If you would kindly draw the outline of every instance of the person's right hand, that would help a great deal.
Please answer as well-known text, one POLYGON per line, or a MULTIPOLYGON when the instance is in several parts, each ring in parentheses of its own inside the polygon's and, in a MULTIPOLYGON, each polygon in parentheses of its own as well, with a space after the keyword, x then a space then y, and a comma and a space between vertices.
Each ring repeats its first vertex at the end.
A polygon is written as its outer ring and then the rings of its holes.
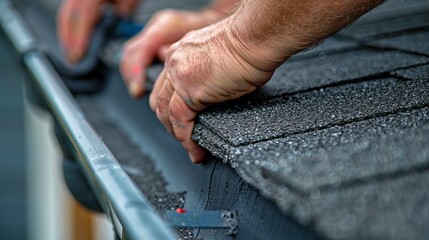
POLYGON ((67 58, 70 62, 75 63, 79 61, 84 56, 94 27, 101 15, 101 11, 100 6, 105 3, 110 2, 115 2, 117 12, 121 15, 128 15, 133 10, 137 3, 137 0, 117 0, 113 1, 105 0, 65 0, 62 4, 58 12, 57 19, 57 24, 59 40, 67 58))
POLYGON ((124 47, 124 52, 120 67, 122 75, 132 97, 137 98, 141 97, 144 93, 145 73, 147 67, 157 58, 162 61, 165 59, 168 49, 172 44, 181 39, 184 35, 190 31, 204 27, 213 23, 225 17, 226 13, 212 9, 208 9, 197 12, 173 10, 168 9, 160 11, 153 16, 143 31, 126 43, 124 47))

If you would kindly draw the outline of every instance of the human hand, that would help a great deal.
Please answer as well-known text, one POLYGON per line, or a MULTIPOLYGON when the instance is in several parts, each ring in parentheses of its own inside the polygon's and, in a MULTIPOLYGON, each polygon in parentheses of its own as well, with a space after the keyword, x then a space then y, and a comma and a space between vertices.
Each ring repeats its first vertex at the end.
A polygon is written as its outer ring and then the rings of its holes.
POLYGON ((194 120, 197 113, 212 104, 218 103, 237 98, 251 92, 268 81, 272 75, 278 63, 262 56, 261 52, 269 49, 247 45, 240 37, 232 18, 227 18, 222 21, 202 29, 190 32, 182 39, 170 47, 167 53, 163 71, 156 82, 150 98, 150 107, 171 134, 179 140, 187 151, 192 162, 199 163, 204 159, 205 151, 190 138, 194 127, 194 120))
POLYGON ((173 10, 163 10, 156 13, 146 25, 145 29, 136 36, 128 41, 124 47, 124 51, 120 67, 123 78, 129 90, 131 96, 138 98, 142 96, 144 92, 145 74, 146 68, 157 58, 162 61, 165 59, 166 53, 171 44, 182 38, 188 32, 208 25, 222 18, 225 15, 215 10, 207 9, 203 11, 196 12, 173 10))
MULTIPOLYGON (((108 2, 113 2, 108 0, 65 0, 60 7, 57 17, 57 24, 59 39, 61 44, 65 52, 67 58, 70 62, 75 63, 79 61, 85 54, 92 31, 95 25, 101 16, 101 5, 108 2)), ((121 15, 128 15, 137 4, 137 0, 118 0, 114 1, 117 13, 121 15)))

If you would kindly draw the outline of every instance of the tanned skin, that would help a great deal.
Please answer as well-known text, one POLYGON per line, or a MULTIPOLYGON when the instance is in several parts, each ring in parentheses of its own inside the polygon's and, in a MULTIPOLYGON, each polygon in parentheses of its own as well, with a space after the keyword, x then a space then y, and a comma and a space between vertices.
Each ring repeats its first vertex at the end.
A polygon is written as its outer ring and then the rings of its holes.
POLYGON ((240 1, 218 0, 206 9, 196 12, 188 12, 169 10, 156 14, 145 29, 141 33, 126 44, 125 51, 121 66, 121 71, 132 96, 137 97, 142 96, 144 87, 143 71, 157 56, 165 61, 165 66, 155 85, 150 98, 151 108, 170 133, 180 141, 194 163, 203 162, 205 151, 191 139, 196 114, 211 105, 238 98, 253 91, 268 82, 276 68, 294 54, 319 42, 343 28, 365 13, 383 2, 382 0, 246 0, 240 1))
POLYGON ((66 56, 70 62, 75 63, 83 57, 85 53, 91 33, 96 23, 99 19, 101 15, 101 5, 108 2, 113 2, 115 5, 117 13, 121 15, 129 15, 133 9, 137 4, 137 0, 119 0, 115 1, 101 0, 67 0, 62 3, 59 9, 57 17, 58 29, 58 36, 66 56))

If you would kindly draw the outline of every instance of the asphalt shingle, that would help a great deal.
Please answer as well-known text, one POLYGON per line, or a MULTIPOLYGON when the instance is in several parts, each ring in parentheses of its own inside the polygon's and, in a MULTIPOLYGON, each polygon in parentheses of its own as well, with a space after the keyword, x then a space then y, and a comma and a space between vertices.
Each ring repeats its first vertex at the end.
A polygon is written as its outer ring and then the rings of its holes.
POLYGON ((317 56, 321 56, 322 57, 327 54, 337 52, 344 51, 356 48, 358 47, 358 43, 355 41, 348 39, 342 38, 335 36, 333 36, 328 38, 318 45, 294 55, 289 61, 317 56))
POLYGON ((259 100, 311 89, 313 89, 340 83, 352 81, 374 75, 378 75, 396 69, 424 63, 429 61, 429 58, 396 51, 359 50, 355 51, 329 55, 305 60, 291 62, 287 62, 277 69, 271 80, 265 85, 249 97, 259 100))
POLYGON ((387 34, 400 32, 402 31, 416 29, 429 26, 429 14, 423 14, 401 18, 395 18, 387 20, 368 23, 362 24, 355 24, 350 27, 343 30, 338 34, 350 37, 361 40, 365 40, 384 36, 387 34))
POLYGON ((410 81, 404 81, 389 78, 345 85, 306 92, 274 99, 263 102, 243 102, 237 105, 231 104, 227 107, 214 107, 198 116, 198 121, 228 143, 235 146, 277 138, 287 135, 318 129, 371 117, 407 108, 412 108, 429 104, 429 81, 422 80, 410 81))
POLYGON ((370 42, 370 46, 371 45, 384 48, 392 48, 401 50, 414 53, 429 55, 429 29, 428 31, 412 33, 410 34, 406 34, 389 38, 380 39, 376 41, 370 42))
POLYGON ((411 68, 403 69, 395 71, 394 70, 391 74, 397 77, 398 77, 411 80, 424 79, 429 79, 429 65, 421 65, 423 66, 419 66, 411 68))
MULTIPOLYGON (((330 239, 389 239, 393 240, 408 239, 426 239, 429 233, 427 226, 429 219, 429 184, 428 186, 429 176, 428 172, 424 171, 385 180, 375 181, 365 185, 358 185, 348 188, 341 188, 337 190, 315 196, 296 205, 292 213, 304 223, 311 222, 316 229, 330 239)), ((392 143, 391 148, 397 147, 401 150, 407 148, 400 144, 411 144, 423 141, 429 137, 428 132, 414 134, 417 140, 411 137, 406 139, 407 141, 397 141, 396 145, 392 143)))
POLYGON ((429 175, 417 172, 428 168, 429 162, 429 107, 421 109, 415 109, 385 116, 311 132, 289 136, 284 138, 238 147, 229 147, 224 157, 228 157, 241 177, 261 191, 267 197, 274 200, 284 212, 291 213, 303 224, 311 224, 320 232, 331 239, 403 239, 409 237, 413 239, 421 239, 427 235, 423 223, 428 221, 426 212, 417 212, 428 208, 427 201, 428 193, 425 182, 429 175))

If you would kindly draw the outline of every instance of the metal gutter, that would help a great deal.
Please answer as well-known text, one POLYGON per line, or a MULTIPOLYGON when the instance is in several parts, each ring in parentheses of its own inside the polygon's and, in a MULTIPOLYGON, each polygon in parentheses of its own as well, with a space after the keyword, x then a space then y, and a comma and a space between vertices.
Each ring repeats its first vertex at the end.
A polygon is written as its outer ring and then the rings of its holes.
POLYGON ((21 57, 22 62, 50 109, 52 113, 72 143, 82 169, 103 209, 108 215, 118 233, 124 239, 175 239, 175 236, 148 200, 138 189, 121 167, 113 155, 89 123, 71 94, 44 54, 37 50, 37 42, 19 15, 7 1, 0 1, 0 24, 21 57))

